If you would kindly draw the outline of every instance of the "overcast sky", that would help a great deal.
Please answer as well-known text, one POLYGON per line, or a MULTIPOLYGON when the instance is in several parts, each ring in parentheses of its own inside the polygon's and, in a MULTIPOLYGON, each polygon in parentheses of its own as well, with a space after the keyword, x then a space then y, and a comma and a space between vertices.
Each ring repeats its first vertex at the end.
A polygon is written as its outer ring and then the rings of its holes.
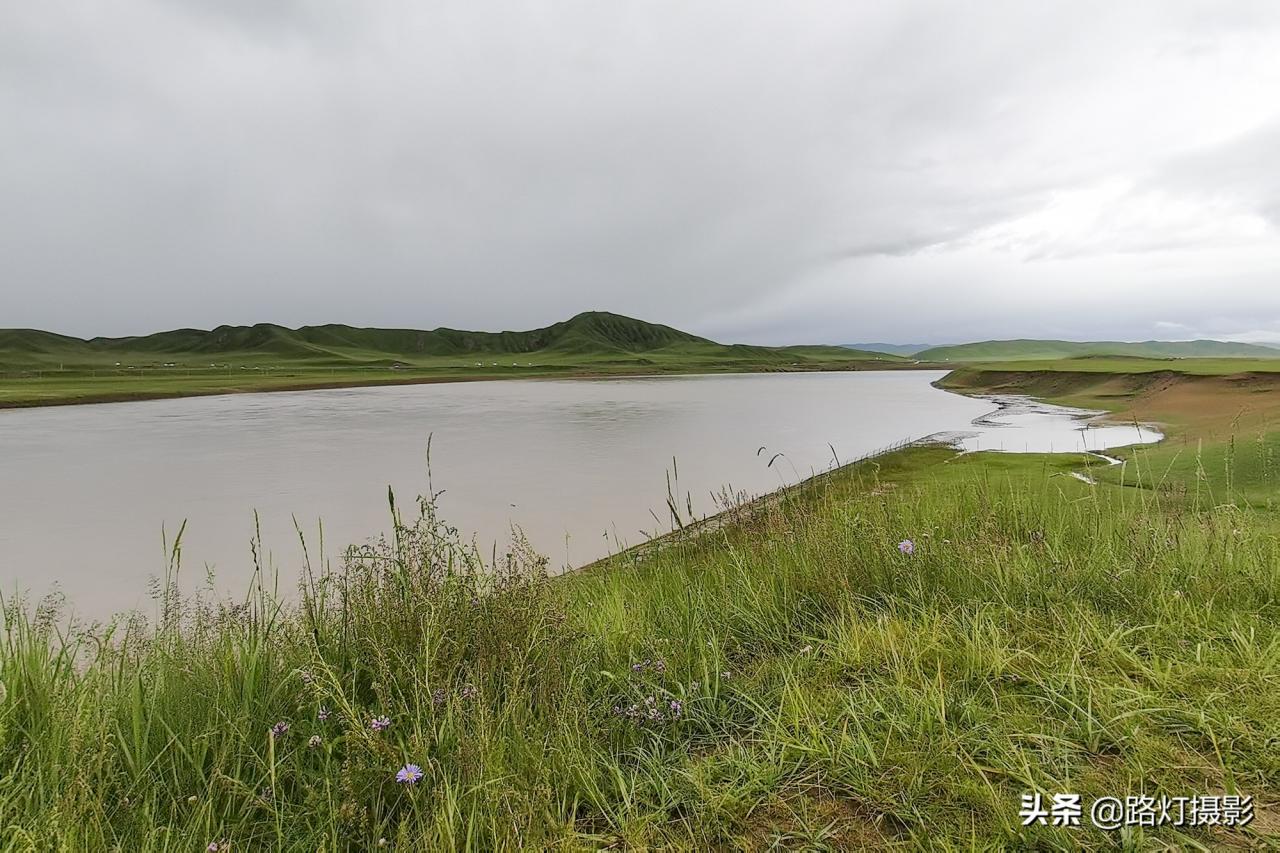
POLYGON ((1280 2, 1020 2, 994 3, 560 0, 538 3, 311 0, 63 0, 0 3, 0 327, 29 326, 86 336, 258 322, 504 329, 537 327, 587 309, 613 310, 735 342, 941 342, 998 337, 1172 339, 1207 336, 1280 341, 1280 2))

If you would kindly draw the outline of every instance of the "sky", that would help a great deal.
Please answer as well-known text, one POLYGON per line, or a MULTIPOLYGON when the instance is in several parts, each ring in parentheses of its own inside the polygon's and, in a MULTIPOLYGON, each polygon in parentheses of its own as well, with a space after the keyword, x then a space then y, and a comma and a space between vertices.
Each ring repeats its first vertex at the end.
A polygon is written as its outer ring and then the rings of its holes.
POLYGON ((539 327, 585 310, 611 310, 729 341, 762 343, 949 342, 995 338, 1280 340, 1280 4, 1273 2, 884 2, 740 0, 559 0, 555 2, 276 0, 67 0, 0 4, 0 327, 36 327, 85 337, 259 322, 501 330, 539 327))

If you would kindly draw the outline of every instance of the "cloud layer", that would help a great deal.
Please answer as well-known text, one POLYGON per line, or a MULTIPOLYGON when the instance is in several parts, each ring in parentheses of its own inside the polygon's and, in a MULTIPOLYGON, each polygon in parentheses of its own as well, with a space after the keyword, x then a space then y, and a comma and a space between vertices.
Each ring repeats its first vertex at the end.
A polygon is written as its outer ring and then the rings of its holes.
POLYGON ((595 307, 632 314, 728 339, 766 342, 963 339, 1029 336, 1133 338, 1208 335, 1280 339, 1280 15, 1274 3, 812 3, 735 2, 386 3, 84 0, 57 4, 8 4, 0 10, 0 282, 0 326, 38 326, 78 334, 130 334, 170 327, 255 322, 525 328, 595 307))

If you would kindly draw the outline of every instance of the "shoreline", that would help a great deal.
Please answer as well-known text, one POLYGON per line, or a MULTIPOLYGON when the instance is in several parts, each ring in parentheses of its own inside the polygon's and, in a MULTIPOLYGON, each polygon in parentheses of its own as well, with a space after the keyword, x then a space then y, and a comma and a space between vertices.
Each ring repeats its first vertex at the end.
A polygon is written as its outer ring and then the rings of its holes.
MULTIPOLYGON (((691 521, 676 529, 578 566, 569 567, 558 573, 558 578, 606 568, 617 561, 636 563, 665 548, 699 539, 760 510, 784 501, 796 493, 848 472, 857 466, 915 448, 948 448, 963 456, 981 453, 1024 455, 1013 451, 964 449, 962 442, 973 433, 950 431, 938 431, 921 437, 904 439, 768 492, 749 498, 740 504, 691 521)), ((1056 413, 1082 422, 1105 421, 1115 412, 1066 405, 1026 395, 966 393, 962 390, 945 387, 936 382, 930 384, 941 391, 993 402, 997 408, 972 420, 973 425, 997 425, 987 419, 1022 404, 1049 413, 1056 413)), ((1051 451, 1026 455, 1084 456, 1102 459, 1110 466, 1123 462, 1097 451, 1051 451)), ((1160 437, 1152 445, 1164 442, 1168 435, 1151 425, 1142 423, 1160 437)), ((1096 484, 1079 472, 1071 472, 1073 476, 1092 485, 1096 484)), ((1109 451, 1145 444, 1104 448, 1109 451)), ((1115 421, 1119 425, 1130 425, 1129 421, 1115 421)))
POLYGON ((738 521, 747 515, 781 502, 799 491, 819 485, 825 481, 849 471, 857 466, 915 447, 952 447, 951 443, 937 437, 948 433, 938 432, 916 439, 906 439, 867 453, 857 458, 808 476, 798 481, 750 498, 739 504, 690 521, 680 527, 618 551, 577 566, 569 567, 557 573, 554 577, 568 577, 592 570, 602 570, 619 560, 636 563, 667 547, 697 540, 738 521))
POLYGON ((130 392, 107 392, 77 396, 8 400, 0 399, 0 410, 30 409, 60 406, 94 405, 244 394, 281 393, 315 390, 496 381, 527 381, 557 379, 655 378, 669 376, 699 376, 865 372, 908 370, 946 370, 934 365, 887 366, 877 363, 851 363, 859 366, 792 368, 770 366, 755 370, 732 370, 701 369, 654 371, 599 371, 568 369, 563 372, 542 372, 513 376, 492 375, 472 376, 439 375, 377 379, 326 380, 312 382, 304 381, 267 387, 162 390, 130 392))

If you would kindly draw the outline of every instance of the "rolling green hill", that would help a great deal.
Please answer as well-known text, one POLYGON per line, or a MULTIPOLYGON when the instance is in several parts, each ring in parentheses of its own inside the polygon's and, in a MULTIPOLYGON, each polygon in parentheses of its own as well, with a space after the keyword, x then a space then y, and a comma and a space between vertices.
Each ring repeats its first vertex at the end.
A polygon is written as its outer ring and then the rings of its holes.
POLYGON ((990 341, 936 347, 917 353, 915 357, 923 361, 946 362, 1049 360, 1105 356, 1167 359, 1172 358, 1280 358, 1280 349, 1263 345, 1207 340, 1172 342, 1153 341, 1137 342, 1085 342, 1020 339, 1016 340, 990 341))
POLYGON ((0 361, 11 356, 15 358, 25 355, 77 353, 87 353, 91 351, 90 345, 81 339, 33 329, 0 329, 0 361))
POLYGON ((772 347, 722 344, 670 327, 609 313, 591 311, 546 327, 525 331, 480 332, 441 328, 430 330, 361 328, 334 324, 291 329, 277 325, 221 326, 211 330, 181 329, 134 337, 81 339, 29 329, 0 330, 0 407, 25 406, 309 388, 510 378, 730 372, 876 369, 913 366, 913 362, 890 355, 826 346, 772 347))
POLYGON ((547 327, 524 331, 483 332, 440 328, 430 330, 362 328, 336 324, 288 328, 272 324, 245 326, 220 326, 211 330, 181 329, 134 337, 81 339, 35 330, 0 330, 0 364, 13 367, 58 365, 92 367, 125 363, 140 366, 171 363, 197 367, 212 360, 239 363, 264 360, 321 365, 415 363, 437 360, 520 355, 555 361, 655 355, 777 362, 796 360, 895 360, 893 356, 834 347, 769 347, 721 344, 671 327, 604 312, 587 312, 547 327))
POLYGON ((478 354, 525 354, 548 350, 585 353, 616 352, 643 352, 678 343, 714 344, 710 341, 669 327, 602 312, 589 312, 547 327, 526 331, 480 332, 441 328, 430 330, 362 328, 336 324, 305 326, 295 330, 272 324, 245 326, 220 326, 210 331, 182 329, 138 337, 118 338, 95 338, 84 343, 99 352, 163 353, 177 355, 189 353, 223 354, 252 353, 324 358, 347 350, 410 357, 478 354))

